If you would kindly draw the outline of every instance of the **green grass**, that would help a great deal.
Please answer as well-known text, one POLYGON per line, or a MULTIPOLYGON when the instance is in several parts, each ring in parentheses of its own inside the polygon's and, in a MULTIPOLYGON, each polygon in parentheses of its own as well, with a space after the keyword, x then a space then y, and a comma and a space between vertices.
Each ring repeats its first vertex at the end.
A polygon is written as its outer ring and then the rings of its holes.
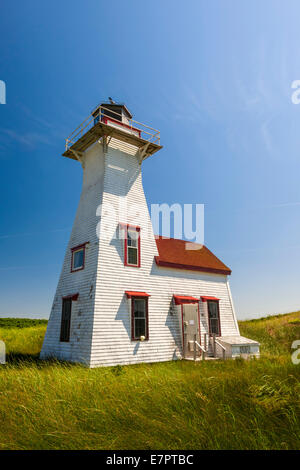
POLYGON ((7 342, 8 364, 0 367, 0 449, 299 449, 300 439, 300 384, 300 365, 293 365, 291 361, 291 343, 300 337, 300 311, 292 314, 269 317, 264 319, 240 322, 241 334, 261 342, 262 359, 249 361, 236 360, 196 363, 186 361, 107 368, 87 369, 82 366, 56 362, 39 361, 37 357, 47 325, 41 324, 23 327, 0 327, 0 338, 7 342))

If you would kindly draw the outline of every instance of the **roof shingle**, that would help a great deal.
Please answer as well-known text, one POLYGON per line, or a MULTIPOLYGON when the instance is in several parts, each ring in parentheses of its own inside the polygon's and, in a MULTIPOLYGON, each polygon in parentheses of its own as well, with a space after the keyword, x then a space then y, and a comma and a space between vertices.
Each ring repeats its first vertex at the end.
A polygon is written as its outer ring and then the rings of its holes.
POLYGON ((215 273, 227 275, 231 275, 231 270, 206 247, 206 246, 182 240, 170 238, 165 238, 160 236, 156 236, 156 242, 159 254, 155 259, 157 265, 167 267, 178 269, 183 269, 211 273, 215 273))

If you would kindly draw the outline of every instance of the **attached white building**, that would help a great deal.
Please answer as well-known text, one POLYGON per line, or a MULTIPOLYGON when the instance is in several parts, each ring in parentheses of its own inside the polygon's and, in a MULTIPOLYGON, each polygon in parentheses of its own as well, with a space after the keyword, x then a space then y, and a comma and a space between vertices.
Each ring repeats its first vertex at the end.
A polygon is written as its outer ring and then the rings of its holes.
POLYGON ((67 139, 65 156, 79 161, 83 169, 83 186, 75 220, 54 299, 40 358, 53 357, 64 360, 83 363, 90 367, 163 361, 183 358, 232 357, 239 355, 259 355, 259 343, 240 336, 228 280, 231 270, 204 246, 189 243, 182 240, 158 237, 154 235, 143 189, 141 170, 143 160, 160 149, 159 132, 135 122, 126 106, 110 102, 97 107, 86 121, 67 139))

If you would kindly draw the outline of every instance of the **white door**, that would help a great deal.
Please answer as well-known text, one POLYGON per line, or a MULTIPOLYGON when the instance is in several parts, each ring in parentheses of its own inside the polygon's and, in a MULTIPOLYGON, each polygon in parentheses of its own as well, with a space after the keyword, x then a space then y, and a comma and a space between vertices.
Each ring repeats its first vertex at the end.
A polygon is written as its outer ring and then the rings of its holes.
POLYGON ((194 340, 196 334, 196 341, 200 344, 199 318, 198 304, 183 304, 182 315, 183 313, 183 327, 184 329, 183 334, 183 338, 184 352, 186 356, 193 356, 193 352, 194 340))

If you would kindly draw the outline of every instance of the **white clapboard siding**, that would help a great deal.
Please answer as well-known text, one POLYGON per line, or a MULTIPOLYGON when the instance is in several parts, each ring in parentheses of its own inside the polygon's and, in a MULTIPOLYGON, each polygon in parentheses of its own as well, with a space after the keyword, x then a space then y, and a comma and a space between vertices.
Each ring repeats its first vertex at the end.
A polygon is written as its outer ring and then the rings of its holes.
POLYGON ((97 260, 99 252, 99 241, 95 230, 100 218, 96 216, 96 210, 102 200, 104 171, 104 160, 100 158, 98 149, 95 144, 85 156, 85 164, 82 191, 73 227, 67 248, 63 266, 55 296, 41 353, 41 357, 55 357, 62 359, 82 362, 86 364, 90 363, 91 344, 94 309, 95 289, 97 273, 97 260), (78 301, 72 303, 70 343, 59 342, 62 307, 62 296, 79 293, 78 301), (71 248, 86 242, 90 242, 86 249, 85 269, 80 271, 71 273, 71 248))
MULTIPOLYGON (((41 357, 53 356, 62 359, 81 362, 91 367, 148 362, 166 361, 182 357, 182 343, 181 326, 172 304, 173 294, 190 295, 198 298, 202 295, 211 295, 220 298, 220 315, 222 336, 239 335, 228 283, 227 276, 159 267, 155 263, 154 257, 158 254, 142 184, 141 170, 134 146, 112 139, 105 154, 101 143, 96 143, 86 151, 83 158, 84 174, 82 191, 76 216, 57 289, 42 350, 41 357), (126 290, 131 291, 146 291, 149 295, 149 341, 131 341, 131 320, 130 303, 125 294, 126 290), (114 239, 119 223, 129 223, 141 227, 141 268, 124 266, 124 240, 114 239), (79 293, 78 301, 72 303, 72 315, 70 343, 59 342, 62 306, 62 296, 79 293), (86 252, 85 269, 71 274, 71 248, 89 241, 86 252), (142 214, 118 214, 120 200, 128 206, 138 204, 144 209, 142 214), (97 208, 101 203, 115 208, 117 219, 111 218, 103 209, 96 214, 97 208), (96 231, 98 226, 101 235, 99 240, 96 231)), ((200 313, 201 343, 207 330, 207 304, 199 301, 200 313)))

